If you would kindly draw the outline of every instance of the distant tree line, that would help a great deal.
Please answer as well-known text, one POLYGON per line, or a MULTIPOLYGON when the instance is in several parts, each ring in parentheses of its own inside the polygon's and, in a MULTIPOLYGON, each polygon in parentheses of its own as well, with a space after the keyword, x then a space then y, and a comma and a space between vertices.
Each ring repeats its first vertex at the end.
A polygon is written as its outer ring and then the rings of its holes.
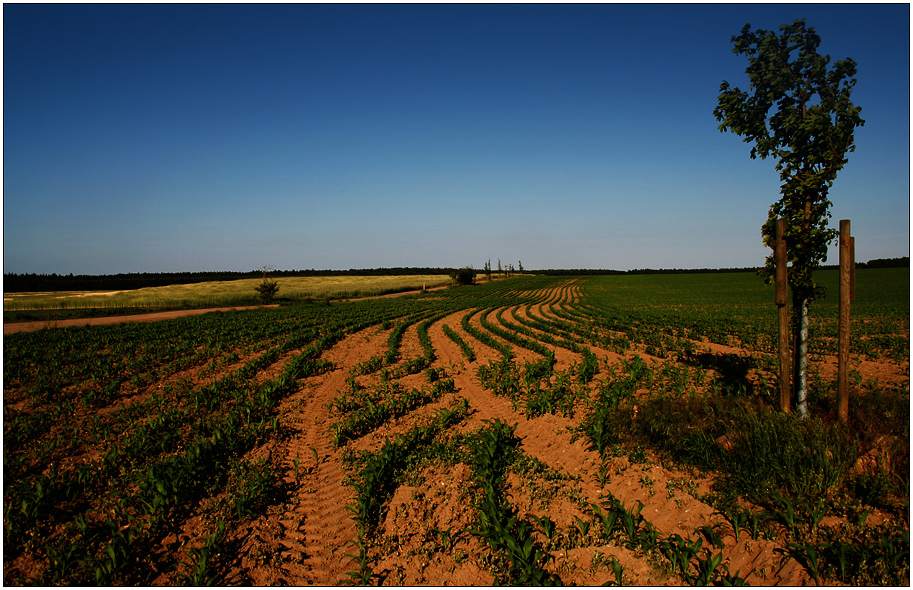
POLYGON ((910 264, 909 257, 902 257, 898 258, 893 258, 875 259, 871 260, 866 263, 857 263, 857 268, 896 268, 905 267, 909 268, 910 264))
MULTIPOLYGON (((215 272, 144 273, 123 273, 112 275, 69 275, 25 273, 4 273, 3 291, 9 293, 20 292, 117 290, 129 290, 149 287, 262 277, 263 269, 244 272, 229 271, 215 272)), ((335 270, 296 269, 288 270, 275 270, 270 272, 271 278, 321 276, 377 276, 438 274, 452 276, 461 269, 432 267, 394 267, 386 268, 335 270)), ((520 270, 527 274, 551 276, 584 276, 607 275, 649 274, 733 273, 738 272, 756 272, 759 267, 708 269, 637 269, 625 271, 606 269, 552 269, 534 270, 524 269, 520 270)), ((874 259, 864 263, 857 263, 857 268, 882 268, 909 267, 909 256, 898 258, 874 259)), ((824 266, 823 268, 836 268, 836 266, 824 266)), ((490 265, 484 269, 490 273, 490 265)))
POLYGON ((697 269, 634 269, 625 271, 608 269, 559 269, 525 270, 525 274, 532 274, 550 276, 583 276, 616 275, 661 274, 682 274, 715 273, 752 272, 757 271, 759 267, 748 267, 746 268, 734 268, 712 269, 707 268, 697 269))
MULTIPOLYGON (((531 274, 551 276, 581 276, 614 275, 668 274, 701 274, 755 272, 759 271, 760 267, 735 267, 733 268, 667 269, 634 269, 625 271, 606 269, 559 269, 525 270, 525 274, 531 274)), ((857 269, 872 268, 909 268, 909 257, 900 257, 898 258, 874 259, 867 262, 856 262, 857 269)), ((840 265, 821 265, 820 269, 837 269, 840 265)))

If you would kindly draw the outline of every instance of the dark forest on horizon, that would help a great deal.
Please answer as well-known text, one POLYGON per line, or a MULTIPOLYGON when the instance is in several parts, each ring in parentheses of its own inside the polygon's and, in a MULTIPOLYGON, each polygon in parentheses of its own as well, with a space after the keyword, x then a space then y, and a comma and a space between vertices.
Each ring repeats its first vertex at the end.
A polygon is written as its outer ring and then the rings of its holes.
MULTIPOLYGON (((130 290, 142 288, 213 281, 223 281, 263 277, 263 269, 244 272, 233 271, 158 273, 122 273, 110 275, 92 275, 19 273, 3 273, 3 289, 4 293, 33 292, 115 290, 130 290)), ((272 278, 320 276, 380 276, 403 275, 449 275, 458 269, 433 267, 396 267, 390 268, 335 270, 272 270, 267 275, 272 278)), ((711 273, 755 272, 759 267, 701 269, 636 269, 624 271, 607 269, 561 269, 523 270, 523 274, 554 276, 579 276, 645 274, 676 274, 711 273)), ((857 268, 909 267, 909 256, 899 258, 877 259, 857 263, 857 268)), ((836 265, 825 265, 821 269, 836 268, 836 265)), ((482 269, 475 269, 478 275, 483 275, 482 269)))

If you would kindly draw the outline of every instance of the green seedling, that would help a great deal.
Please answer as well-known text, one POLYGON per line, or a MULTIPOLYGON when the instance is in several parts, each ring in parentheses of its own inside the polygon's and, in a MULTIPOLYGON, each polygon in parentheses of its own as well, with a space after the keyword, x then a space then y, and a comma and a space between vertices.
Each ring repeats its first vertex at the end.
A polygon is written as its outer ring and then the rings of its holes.
POLYGON ((644 506, 638 499, 637 503, 638 505, 635 511, 629 511, 619 504, 621 508, 621 518, 623 529, 629 538, 634 539, 636 529, 643 520, 641 513, 644 506))
POLYGON ((658 531, 649 523, 645 523, 644 526, 637 531, 633 540, 636 544, 645 549, 649 550, 656 546, 658 538, 658 531))
POLYGON ((222 542, 225 532, 225 522, 219 518, 216 531, 205 537, 203 548, 190 548, 190 557, 188 565, 191 574, 182 576, 187 585, 198 586, 209 586, 215 584, 217 580, 217 576, 212 566, 212 561, 218 552, 218 545, 222 542))
POLYGON ((372 568, 370 567, 366 549, 363 541, 359 542, 351 542, 358 547, 358 554, 349 554, 346 556, 354 559, 359 568, 345 573, 354 584, 365 586, 369 585, 373 574, 372 568))
POLYGON ((50 548, 48 552, 50 583, 55 585, 61 583, 70 568, 76 561, 74 557, 77 547, 74 543, 69 545, 50 548))
POLYGON ((718 549, 723 549, 724 544, 718 530, 719 525, 706 525, 696 529, 705 536, 710 544, 718 549))
POLYGON ((622 566, 621 565, 615 556, 612 556, 610 563, 610 567, 611 567, 614 573, 615 577, 614 583, 618 586, 622 586, 623 576, 622 566))
MULTIPOLYGON (((618 522, 618 513, 615 511, 607 508, 609 514, 604 514, 601 507, 595 504, 591 504, 590 506, 603 525, 606 537, 610 540, 613 536, 618 522)), ((581 522, 578 518, 578 525, 581 522)))
POLYGON ((788 543, 788 547, 793 556, 804 565, 815 580, 816 584, 820 584, 820 580, 819 576, 821 564, 819 550, 814 544, 810 543, 788 543))
POLYGON ((591 521, 585 521, 575 515, 576 525, 581 539, 584 539, 588 536, 591 524, 591 521))
POLYGON ((892 538, 882 533, 878 533, 879 539, 879 547, 893 570, 897 570, 899 566, 898 562, 904 558, 909 559, 909 530, 903 530, 899 536, 892 538))
POLYGON ((771 497, 784 505, 784 511, 771 510, 771 513, 781 519, 789 528, 791 534, 795 535, 795 529, 796 525, 795 512, 793 505, 785 498, 779 494, 775 494, 771 497))
POLYGON ((547 540, 551 542, 556 531, 556 524, 547 516, 540 517, 533 515, 533 518, 540 528, 547 540))
POLYGON ((88 523, 84 515, 75 516, 73 521, 83 538, 85 538, 86 533, 88 528, 88 523))
POLYGON ((753 540, 757 540, 759 537, 759 514, 747 509, 745 513, 748 519, 749 531, 753 540))
POLYGON ((672 564, 672 572, 673 574, 678 570, 686 583, 690 581, 690 560, 697 556, 701 548, 703 541, 701 537, 695 542, 690 539, 685 539, 678 534, 674 534, 669 537, 659 542, 660 551, 669 559, 672 564))
POLYGON ((723 559, 722 552, 714 556, 708 548, 706 551, 706 557, 698 561, 698 572, 693 581, 693 585, 702 586, 708 586, 716 582, 720 575, 717 570, 721 564, 723 559))
POLYGON ((826 505, 823 498, 819 498, 818 502, 813 506, 810 504, 803 503, 803 506, 810 517, 809 528, 809 532, 813 532, 815 528, 817 528, 825 516, 827 516, 829 509, 826 505))
POLYGON ((743 511, 740 506, 737 505, 732 508, 732 510, 723 512, 723 514, 732 525, 735 540, 738 541, 741 529, 742 529, 751 512, 747 510, 743 511))
POLYGON ((442 547, 445 551, 450 552, 455 544, 462 538, 463 534, 461 531, 454 531, 453 526, 445 530, 434 529, 442 544, 442 547))
POLYGON ((104 586, 112 585, 116 575, 124 568, 129 559, 131 545, 134 539, 134 531, 131 527, 122 531, 111 520, 107 523, 112 532, 111 540, 105 547, 105 553, 96 561, 95 580, 97 585, 104 586))
POLYGON ((740 576, 740 572, 738 571, 734 574, 731 573, 727 565, 723 565, 721 569, 725 572, 719 575, 717 582, 719 585, 726 586, 746 586, 748 585, 745 579, 740 576))
MULTIPOLYGON (((836 560, 839 571, 839 578, 842 582, 846 580, 847 568, 850 562, 849 558, 852 547, 842 543, 834 543, 826 546, 826 548, 831 555, 833 555, 836 560)), ((826 549, 822 546, 822 550, 826 549)))

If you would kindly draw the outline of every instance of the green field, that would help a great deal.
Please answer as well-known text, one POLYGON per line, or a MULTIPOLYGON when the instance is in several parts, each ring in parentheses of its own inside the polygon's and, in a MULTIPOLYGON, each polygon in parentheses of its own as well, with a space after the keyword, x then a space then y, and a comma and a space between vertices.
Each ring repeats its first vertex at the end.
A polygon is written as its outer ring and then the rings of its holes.
MULTIPOLYGON (((323 577, 329 562, 355 555, 343 568, 353 582, 393 585, 442 585, 456 569, 472 564, 480 585, 533 583, 667 585, 715 583, 909 585, 909 269, 860 269, 853 315, 850 424, 836 424, 834 379, 823 369, 834 360, 835 296, 813 306, 809 419, 803 420, 777 412, 773 290, 752 273, 605 276, 570 278, 527 276, 400 297, 340 302, 325 299, 359 286, 325 282, 321 292, 281 306, 141 323, 49 329, 4 337, 4 584, 148 585, 266 583, 278 571, 292 584, 341 584, 345 579, 323 577), (341 520, 350 544, 317 552, 325 531, 341 520), (275 519, 293 519, 310 543, 298 554, 275 519), (426 506, 425 519, 402 516, 405 529, 394 535, 386 526, 411 506, 426 506), (463 473, 451 496, 441 493, 444 479, 463 473), (429 566, 390 571, 395 559, 429 566), (769 566, 734 565, 755 558, 772 560, 769 566), (256 551, 241 548, 259 538, 256 551)), ((308 292, 280 281, 283 292, 308 292)), ((825 285, 837 273, 821 271, 825 285)))
MULTIPOLYGON (((709 337, 716 342, 774 353, 776 349, 777 309, 773 302, 774 290, 755 273, 721 273, 717 274, 668 274, 607 276, 588 279, 587 287, 588 299, 595 307, 614 310, 617 322, 655 328, 657 338, 663 333, 680 331, 709 337)), ((908 268, 861 269, 856 272, 856 298, 851 307, 851 350, 874 359, 887 357, 899 362, 909 358, 910 285, 908 268)), ((825 297, 811 303, 810 350, 812 354, 837 355, 836 342, 838 307, 838 270, 818 270, 817 279, 826 289, 825 297)))

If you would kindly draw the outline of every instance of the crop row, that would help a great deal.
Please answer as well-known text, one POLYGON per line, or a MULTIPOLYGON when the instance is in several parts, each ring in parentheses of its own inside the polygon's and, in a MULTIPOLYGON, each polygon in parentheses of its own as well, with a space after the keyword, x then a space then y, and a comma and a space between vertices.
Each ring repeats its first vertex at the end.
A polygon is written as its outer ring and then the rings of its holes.
POLYGON ((22 551, 45 557, 47 567, 32 581, 106 584, 132 582, 148 583, 153 572, 145 563, 156 540, 179 526, 203 500, 224 506, 202 548, 188 549, 188 562, 173 565, 188 583, 206 581, 213 575, 210 561, 223 537, 224 521, 254 515, 275 494, 277 481, 273 466, 244 459, 246 452, 276 437, 281 428, 275 412, 278 402, 296 388, 297 380, 327 369, 319 354, 349 333, 414 313, 407 305, 353 306, 312 306, 246 314, 216 314, 136 326, 50 330, 6 339, 5 370, 16 378, 4 401, 18 400, 17 410, 5 407, 4 450, 4 527, 8 544, 4 560, 15 559, 22 551), (122 383, 127 365, 117 365, 105 374, 85 365, 88 358, 127 358, 140 374, 153 375, 137 386, 122 383), (211 378, 197 385, 179 375, 193 366, 211 378), (53 395, 35 395, 47 378, 61 384, 53 395), (258 381, 258 376, 285 358, 278 377, 258 381), (44 368, 36 368, 48 354, 55 359, 44 368), (98 402, 97 390, 108 390, 105 401, 98 402))
POLYGON ((47 547, 50 569, 47 575, 50 582, 90 580, 99 585, 146 580, 139 556, 147 553, 151 543, 192 505, 226 485, 240 471, 247 476, 241 492, 231 500, 231 509, 241 516, 248 514, 274 484, 268 470, 247 468, 244 462, 236 459, 278 430, 278 422, 273 416, 277 402, 291 390, 296 380, 325 369, 325 363, 313 361, 314 350, 307 350, 278 377, 260 384, 227 379, 193 392, 194 402, 181 404, 176 410, 163 408, 129 436, 110 446, 99 459, 62 472, 53 469, 45 476, 20 482, 5 489, 4 522, 7 538, 23 538, 56 525, 71 523, 64 540, 47 547), (65 547, 66 559, 58 558, 65 547))
POLYGON ((336 398, 333 403, 337 408, 346 413, 345 417, 332 425, 333 441, 337 447, 376 429, 389 421, 436 400, 446 393, 455 392, 453 379, 436 380, 430 388, 414 389, 407 392, 396 382, 384 382, 370 393, 356 388, 351 397, 344 395, 336 398))
MULTIPOLYGON (((46 563, 45 571, 30 581, 50 583, 150 583, 153 573, 144 560, 158 540, 177 529, 204 502, 224 507, 209 522, 202 548, 187 549, 185 563, 170 565, 188 582, 214 581, 212 562, 224 537, 225 523, 252 516, 274 499, 279 480, 272 465, 244 458, 254 449, 275 439, 282 428, 276 413, 279 401, 297 389, 297 380, 330 368, 320 354, 348 335, 376 326, 390 330, 386 351, 370 364, 350 371, 350 390, 333 402, 339 413, 337 444, 360 437, 454 390, 453 381, 433 366, 436 356, 427 331, 446 316, 460 317, 460 326, 442 327, 471 363, 477 341, 502 353, 502 360, 475 367, 483 386, 510 399, 529 419, 547 412, 582 417, 575 435, 584 437, 605 463, 623 454, 640 461, 645 448, 686 465, 723 472, 728 489, 748 497, 786 530, 784 546, 814 574, 856 583, 897 579, 851 563, 865 551, 879 564, 894 563, 900 572, 909 570, 901 550, 910 543, 896 528, 865 526, 862 505, 894 511, 892 498, 905 495, 903 441, 891 437, 893 463, 874 473, 854 474, 849 469, 887 430, 853 436, 826 428, 819 417, 801 424, 764 409, 776 390, 766 337, 770 327, 755 319, 743 323, 714 320, 712 310, 669 322, 670 312, 621 307, 588 283, 574 283, 583 302, 570 304, 571 288, 548 277, 532 277, 401 299, 296 306, 238 314, 211 314, 157 323, 55 330, 8 336, 4 345, 4 526, 7 540, 5 563, 28 551, 46 563), (822 525, 790 531, 788 503, 794 515, 839 514, 856 523, 843 533, 822 525), (709 355, 698 343, 703 340, 747 346, 754 354, 709 355), (423 353, 415 359, 401 359, 404 335, 413 325, 423 353), (391 380, 425 370, 431 387, 408 390, 391 380), (556 371, 555 348, 564 348, 577 355, 577 361, 556 371), (381 387, 360 388, 354 377, 380 372, 381 387), (529 349, 541 358, 520 365, 514 360, 513 347, 529 349), (619 361, 605 361, 605 348, 627 355, 619 361), (729 434, 734 451, 724 452, 717 440, 729 434), (812 502, 818 496, 827 499, 819 511, 812 502), (660 359, 644 361, 635 351, 660 359)), ((512 549, 508 540, 498 545, 506 580, 518 580, 544 565, 541 548, 525 545, 533 525, 545 536, 550 528, 545 521, 522 519, 494 494, 492 517, 523 543, 512 549)), ((871 415, 902 416, 909 388, 888 391, 873 388, 861 409, 871 415)), ((711 502, 735 524, 763 519, 758 511, 747 514, 730 494, 723 494, 711 502)), ((865 339, 891 357, 904 348, 881 332, 865 339)), ((656 538, 654 545, 687 555, 697 541, 656 538)), ((435 446, 443 428, 416 441, 404 460, 435 446)), ((822 415, 833 384, 818 380, 818 416, 822 415)), ((688 571, 680 561, 675 571, 687 581, 701 580, 704 565, 688 571)), ((634 512, 609 502, 598 509, 608 518, 610 508, 622 520, 634 512)), ((708 568, 716 557, 707 553, 708 568)))

